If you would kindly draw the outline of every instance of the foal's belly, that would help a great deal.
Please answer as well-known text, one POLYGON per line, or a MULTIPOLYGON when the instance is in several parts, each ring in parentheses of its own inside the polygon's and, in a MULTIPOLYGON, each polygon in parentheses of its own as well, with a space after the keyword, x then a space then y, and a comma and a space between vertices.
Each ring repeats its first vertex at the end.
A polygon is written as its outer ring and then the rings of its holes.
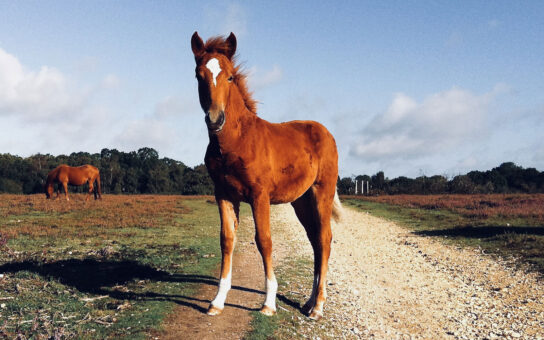
POLYGON ((237 176, 233 174, 223 174, 219 176, 220 180, 221 191, 225 193, 231 199, 250 203, 253 199, 252 195, 258 191, 264 190, 269 196, 271 204, 279 204, 292 202, 304 194, 310 187, 314 181, 310 176, 302 176, 276 182, 273 179, 263 180, 265 176, 261 176, 261 181, 252 180, 248 181, 242 180, 241 176, 237 176))
POLYGON ((276 204, 289 203, 294 201, 304 194, 311 186, 314 182, 311 177, 301 177, 295 178, 289 181, 284 181, 274 186, 273 190, 270 193, 270 198, 271 204, 276 204))
POLYGON ((282 158, 276 156, 273 162, 250 162, 241 157, 227 157, 225 162, 209 157, 207 164, 212 178, 216 178, 215 184, 220 186, 219 191, 225 193, 230 199, 248 202, 253 201, 254 196, 263 192, 268 194, 271 204, 279 204, 292 202, 304 194, 315 182, 318 170, 317 162, 312 162, 313 155, 306 153, 299 155, 290 155, 287 149, 282 158))
POLYGON ((70 185, 80 186, 86 183, 88 179, 86 177, 78 176, 70 176, 68 181, 70 185))

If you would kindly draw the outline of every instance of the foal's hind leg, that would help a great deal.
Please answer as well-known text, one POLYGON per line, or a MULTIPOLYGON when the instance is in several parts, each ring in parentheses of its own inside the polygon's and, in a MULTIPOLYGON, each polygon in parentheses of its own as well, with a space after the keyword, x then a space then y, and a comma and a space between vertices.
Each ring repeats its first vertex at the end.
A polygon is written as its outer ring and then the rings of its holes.
POLYGON ((326 291, 326 278, 328 267, 328 261, 330 254, 330 246, 332 238, 332 234, 330 226, 330 221, 332 210, 332 198, 335 196, 328 197, 322 188, 318 188, 312 187, 301 197, 292 203, 298 218, 305 228, 309 239, 314 251, 314 276, 312 293, 309 299, 303 307, 301 311, 313 319, 320 319, 323 315, 323 306, 327 296, 326 291))
MULTIPOLYGON (((94 196, 95 201, 96 200, 98 199, 98 195, 97 190, 98 192, 99 183, 97 182, 95 187, 94 188, 93 192, 94 196)), ((95 183, 95 179, 92 179, 92 183, 95 183)))

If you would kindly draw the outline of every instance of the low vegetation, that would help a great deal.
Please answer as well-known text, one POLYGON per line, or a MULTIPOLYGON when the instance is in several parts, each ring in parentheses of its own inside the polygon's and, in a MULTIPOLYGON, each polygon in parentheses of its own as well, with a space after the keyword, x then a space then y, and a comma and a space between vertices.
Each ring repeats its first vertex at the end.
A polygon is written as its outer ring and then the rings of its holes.
POLYGON ((422 175, 414 179, 402 176, 392 179, 386 178, 384 172, 380 171, 373 176, 361 175, 339 179, 338 188, 339 193, 345 195, 360 194, 363 189, 366 194, 369 190, 372 195, 378 194, 383 195, 409 194, 416 195, 439 194, 482 194, 505 193, 544 193, 544 173, 534 168, 524 168, 511 162, 506 162, 488 171, 471 171, 466 174, 460 174, 451 178, 440 175, 428 176, 422 175))
POLYGON ((441 238, 447 242, 482 248, 484 252, 518 260, 517 263, 544 274, 544 194, 509 194, 507 195, 426 195, 364 196, 343 196, 343 202, 364 211, 389 219, 414 230, 416 234, 441 238))
POLYGON ((149 331, 159 328, 162 319, 177 304, 191 304, 190 298, 204 282, 215 281, 214 273, 220 258, 218 243, 218 214, 214 202, 208 198, 190 198, 179 196, 108 196, 102 201, 84 202, 84 195, 73 195, 71 202, 45 200, 44 195, 2 195, 0 204, 0 338, 31 338, 35 339, 62 338, 124 338, 131 339, 146 338, 149 331))
MULTIPOLYGON (((25 158, 8 154, 0 154, 0 193, 27 194, 43 193, 47 173, 61 164, 76 166, 90 164, 100 169, 102 192, 108 194, 165 194, 202 195, 213 194, 213 184, 204 165, 189 167, 182 162, 168 158, 159 158, 158 152, 152 148, 145 147, 135 151, 127 152, 103 148, 100 153, 75 152, 68 155, 61 155, 37 154, 25 158)), ((85 192, 86 186, 70 188, 79 192, 85 192)))
MULTIPOLYGON (((192 297, 203 284, 216 283, 216 272, 220 258, 217 208, 211 197, 108 195, 104 200, 84 202, 85 194, 74 194, 70 202, 45 200, 44 195, 0 195, 0 338, 80 338, 84 339, 107 338, 143 339, 160 333, 161 321, 177 304, 194 305, 192 297)), ((344 204, 394 221, 413 230, 416 234, 441 238, 445 243, 482 248, 484 252, 517 259, 519 264, 544 273, 544 195, 484 195, 384 196, 374 197, 342 196, 344 204)), ((293 254, 276 268, 279 280, 278 315, 268 319, 255 312, 251 332, 246 338, 285 338, 311 336, 327 337, 335 325, 333 320, 325 319, 318 323, 312 322, 300 313, 300 305, 311 287, 311 260, 293 254)))

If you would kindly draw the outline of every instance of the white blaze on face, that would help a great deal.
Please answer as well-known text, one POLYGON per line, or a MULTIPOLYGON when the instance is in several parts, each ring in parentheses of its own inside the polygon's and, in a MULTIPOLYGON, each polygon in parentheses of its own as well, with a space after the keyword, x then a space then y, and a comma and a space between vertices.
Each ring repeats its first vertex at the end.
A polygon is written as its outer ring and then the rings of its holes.
POLYGON ((219 73, 222 71, 218 60, 216 58, 212 58, 207 62, 206 67, 209 69, 213 76, 213 81, 215 87, 216 85, 216 79, 219 73))

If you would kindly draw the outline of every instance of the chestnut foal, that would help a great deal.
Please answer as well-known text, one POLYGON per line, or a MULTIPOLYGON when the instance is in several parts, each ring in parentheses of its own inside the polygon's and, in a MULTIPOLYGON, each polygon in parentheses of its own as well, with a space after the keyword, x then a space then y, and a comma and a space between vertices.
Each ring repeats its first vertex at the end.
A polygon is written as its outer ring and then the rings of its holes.
POLYGON ((256 103, 251 97, 246 85, 246 77, 240 70, 234 59, 237 43, 235 35, 231 33, 227 38, 217 37, 209 39, 205 44, 196 31, 191 38, 191 45, 196 63, 196 74, 200 103, 204 112, 209 136, 209 143, 205 157, 205 163, 215 186, 215 196, 220 212, 222 263, 218 291, 208 310, 209 316, 222 313, 227 294, 231 287, 233 249, 235 245, 240 202, 247 202, 251 206, 256 229, 255 239, 264 263, 266 297, 261 312, 272 316, 276 311, 275 297, 278 285, 274 274, 271 254, 272 246, 270 231, 270 205, 291 202, 299 219, 306 231, 314 251, 314 277, 312 294, 302 311, 313 319, 321 319, 326 298, 326 280, 332 235, 330 226, 331 216, 339 217, 341 206, 336 193, 336 185, 338 174, 338 158, 335 140, 325 127, 314 121, 297 121, 275 124, 259 118, 256 113, 256 103))

